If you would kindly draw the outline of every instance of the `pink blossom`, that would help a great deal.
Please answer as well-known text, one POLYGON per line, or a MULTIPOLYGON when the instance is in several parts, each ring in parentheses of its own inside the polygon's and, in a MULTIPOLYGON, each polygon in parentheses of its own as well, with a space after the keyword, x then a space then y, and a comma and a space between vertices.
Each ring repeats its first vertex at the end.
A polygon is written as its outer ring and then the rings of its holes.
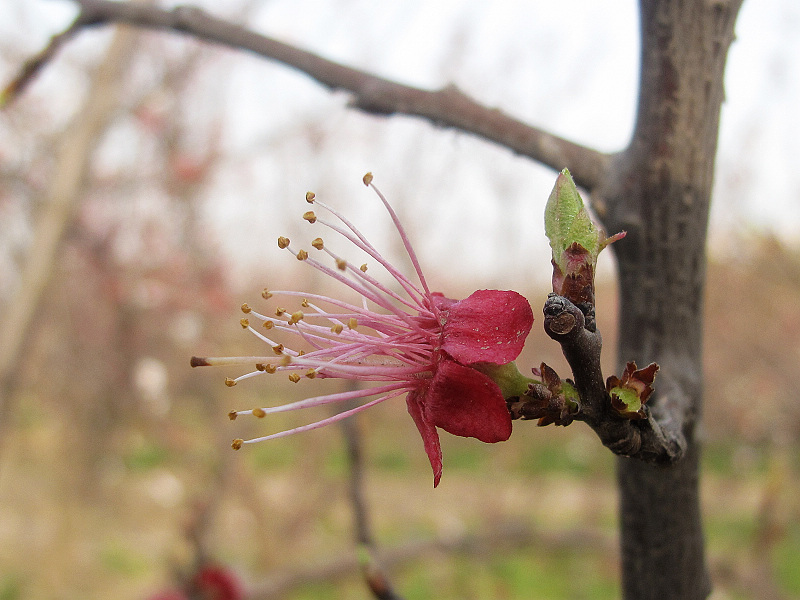
POLYGON ((363 179, 377 194, 392 219, 415 272, 413 280, 387 261, 353 224, 335 210, 316 199, 313 193, 307 194, 307 201, 336 219, 329 221, 310 211, 303 216, 308 221, 325 227, 353 243, 395 281, 390 287, 367 273, 367 265, 356 266, 331 252, 320 237, 310 244, 333 261, 332 268, 301 250, 295 250, 287 238, 279 237, 278 246, 360 295, 360 304, 307 292, 264 290, 265 300, 277 296, 298 299, 298 310, 277 309, 270 315, 259 313, 244 304, 242 310, 247 314, 240 324, 272 347, 265 356, 192 358, 192 365, 255 364, 255 370, 225 383, 231 386, 246 378, 286 371, 295 383, 302 378, 336 378, 374 384, 369 387, 313 397, 280 406, 230 412, 230 418, 249 413, 260 418, 272 413, 363 399, 363 404, 310 424, 250 440, 234 440, 234 447, 319 428, 395 397, 406 395, 407 407, 419 431, 434 473, 434 486, 438 485, 442 470, 442 455, 437 427, 455 435, 492 443, 509 439, 512 423, 500 386, 480 369, 482 364, 503 365, 513 361, 520 353, 534 320, 528 300, 514 291, 479 290, 459 302, 430 290, 406 233, 386 198, 374 187, 370 173, 363 179), (284 345, 271 337, 276 331, 296 339, 307 351, 284 345))

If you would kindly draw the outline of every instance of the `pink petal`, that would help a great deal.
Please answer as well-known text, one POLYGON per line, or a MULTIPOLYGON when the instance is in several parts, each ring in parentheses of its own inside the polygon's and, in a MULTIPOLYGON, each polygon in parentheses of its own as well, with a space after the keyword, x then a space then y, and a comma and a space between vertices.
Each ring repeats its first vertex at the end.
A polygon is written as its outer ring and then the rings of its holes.
POLYGON ((521 351, 533 324, 533 313, 527 300, 515 291, 478 290, 467 298, 444 308, 442 312, 446 319, 443 329, 443 349, 457 361, 463 364, 469 364, 477 362, 489 362, 497 364, 505 364, 515 359, 521 351))
POLYGON ((491 443, 508 440, 512 430, 511 418, 499 386, 485 374, 451 360, 443 360, 438 366, 436 374, 422 399, 423 413, 426 422, 441 428, 454 435, 476 438, 484 442, 491 443))
POLYGON ((442 475, 442 453, 438 433, 434 425, 429 422, 424 415, 423 407, 420 401, 424 396, 425 390, 412 390, 407 396, 407 406, 409 414, 411 415, 423 439, 424 447, 429 459, 434 475, 434 487, 437 487, 442 475))

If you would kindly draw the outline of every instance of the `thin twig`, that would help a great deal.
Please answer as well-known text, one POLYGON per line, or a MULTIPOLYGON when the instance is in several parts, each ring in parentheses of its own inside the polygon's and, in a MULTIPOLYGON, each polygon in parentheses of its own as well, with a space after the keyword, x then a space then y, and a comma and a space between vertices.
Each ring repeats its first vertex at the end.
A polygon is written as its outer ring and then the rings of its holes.
POLYGON ((4 107, 21 94, 34 79, 44 66, 52 60, 62 46, 78 34, 87 24, 83 18, 85 14, 81 13, 66 30, 52 37, 48 45, 37 54, 26 61, 15 78, 0 92, 0 108, 4 107))
POLYGON ((376 600, 403 600, 400 596, 395 593, 384 570, 374 556, 376 546, 373 538, 369 518, 369 514, 363 490, 364 470, 362 439, 361 433, 358 427, 358 421, 356 417, 342 421, 342 426, 345 438, 350 469, 349 476, 349 494, 353 511, 356 534, 356 541, 361 551, 360 562, 365 581, 376 600))

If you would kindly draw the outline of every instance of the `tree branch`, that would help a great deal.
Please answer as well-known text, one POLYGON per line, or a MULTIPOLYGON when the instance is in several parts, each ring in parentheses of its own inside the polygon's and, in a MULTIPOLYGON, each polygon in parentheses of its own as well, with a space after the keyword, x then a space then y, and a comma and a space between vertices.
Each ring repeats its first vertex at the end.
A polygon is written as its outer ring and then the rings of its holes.
POLYGON ((603 444, 618 455, 635 458, 654 464, 671 464, 682 458, 688 444, 682 429, 687 402, 680 402, 679 388, 663 377, 659 377, 659 391, 661 400, 652 412, 645 406, 646 419, 634 420, 623 418, 614 411, 604 382, 600 365, 600 358, 602 343, 599 331, 593 331, 586 327, 585 315, 578 307, 562 296, 550 294, 544 308, 544 327, 549 336, 561 344, 563 353, 571 368, 581 400, 580 410, 574 419, 585 421, 598 435, 603 444))
POLYGON ((324 58, 316 54, 262 35, 235 24, 212 16, 197 7, 179 6, 171 10, 164 10, 154 6, 104 0, 75 0, 81 7, 80 15, 69 29, 52 40, 50 46, 27 65, 23 73, 6 88, 7 99, 23 88, 18 82, 27 83, 64 42, 80 28, 92 25, 123 23, 140 27, 181 32, 205 41, 247 51, 289 66, 307 75, 329 89, 347 91, 352 95, 351 106, 364 112, 379 115, 402 114, 420 117, 440 126, 449 127, 481 137, 557 170, 568 166, 578 184, 589 189, 597 185, 607 168, 610 156, 526 124, 497 109, 484 106, 451 85, 434 91, 404 85, 324 58))

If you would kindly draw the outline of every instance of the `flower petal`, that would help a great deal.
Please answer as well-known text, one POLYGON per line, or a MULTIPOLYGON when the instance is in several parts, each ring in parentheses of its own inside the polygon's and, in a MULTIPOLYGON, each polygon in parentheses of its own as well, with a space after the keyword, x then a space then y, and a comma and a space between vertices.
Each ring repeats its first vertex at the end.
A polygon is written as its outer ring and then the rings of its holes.
POLYGON ((446 358, 439 363, 436 374, 421 401, 425 421, 443 429, 451 434, 466 437, 473 437, 488 443, 504 441, 510 437, 512 429, 510 414, 498 385, 485 374, 446 358))
POLYGON ((438 486, 442 473, 442 453, 438 433, 434 425, 428 421, 424 415, 423 407, 421 401, 425 393, 425 389, 410 391, 406 398, 408 411, 412 417, 420 433, 423 440, 425 450, 428 456, 434 475, 434 487, 438 486))
POLYGON ((525 340, 531 329, 534 319, 530 305, 524 297, 514 291, 478 290, 465 299, 457 302, 441 310, 446 320, 443 327, 442 348, 457 361, 463 364, 469 364, 477 362, 489 362, 497 364, 504 364, 514 360, 522 350, 525 340))

